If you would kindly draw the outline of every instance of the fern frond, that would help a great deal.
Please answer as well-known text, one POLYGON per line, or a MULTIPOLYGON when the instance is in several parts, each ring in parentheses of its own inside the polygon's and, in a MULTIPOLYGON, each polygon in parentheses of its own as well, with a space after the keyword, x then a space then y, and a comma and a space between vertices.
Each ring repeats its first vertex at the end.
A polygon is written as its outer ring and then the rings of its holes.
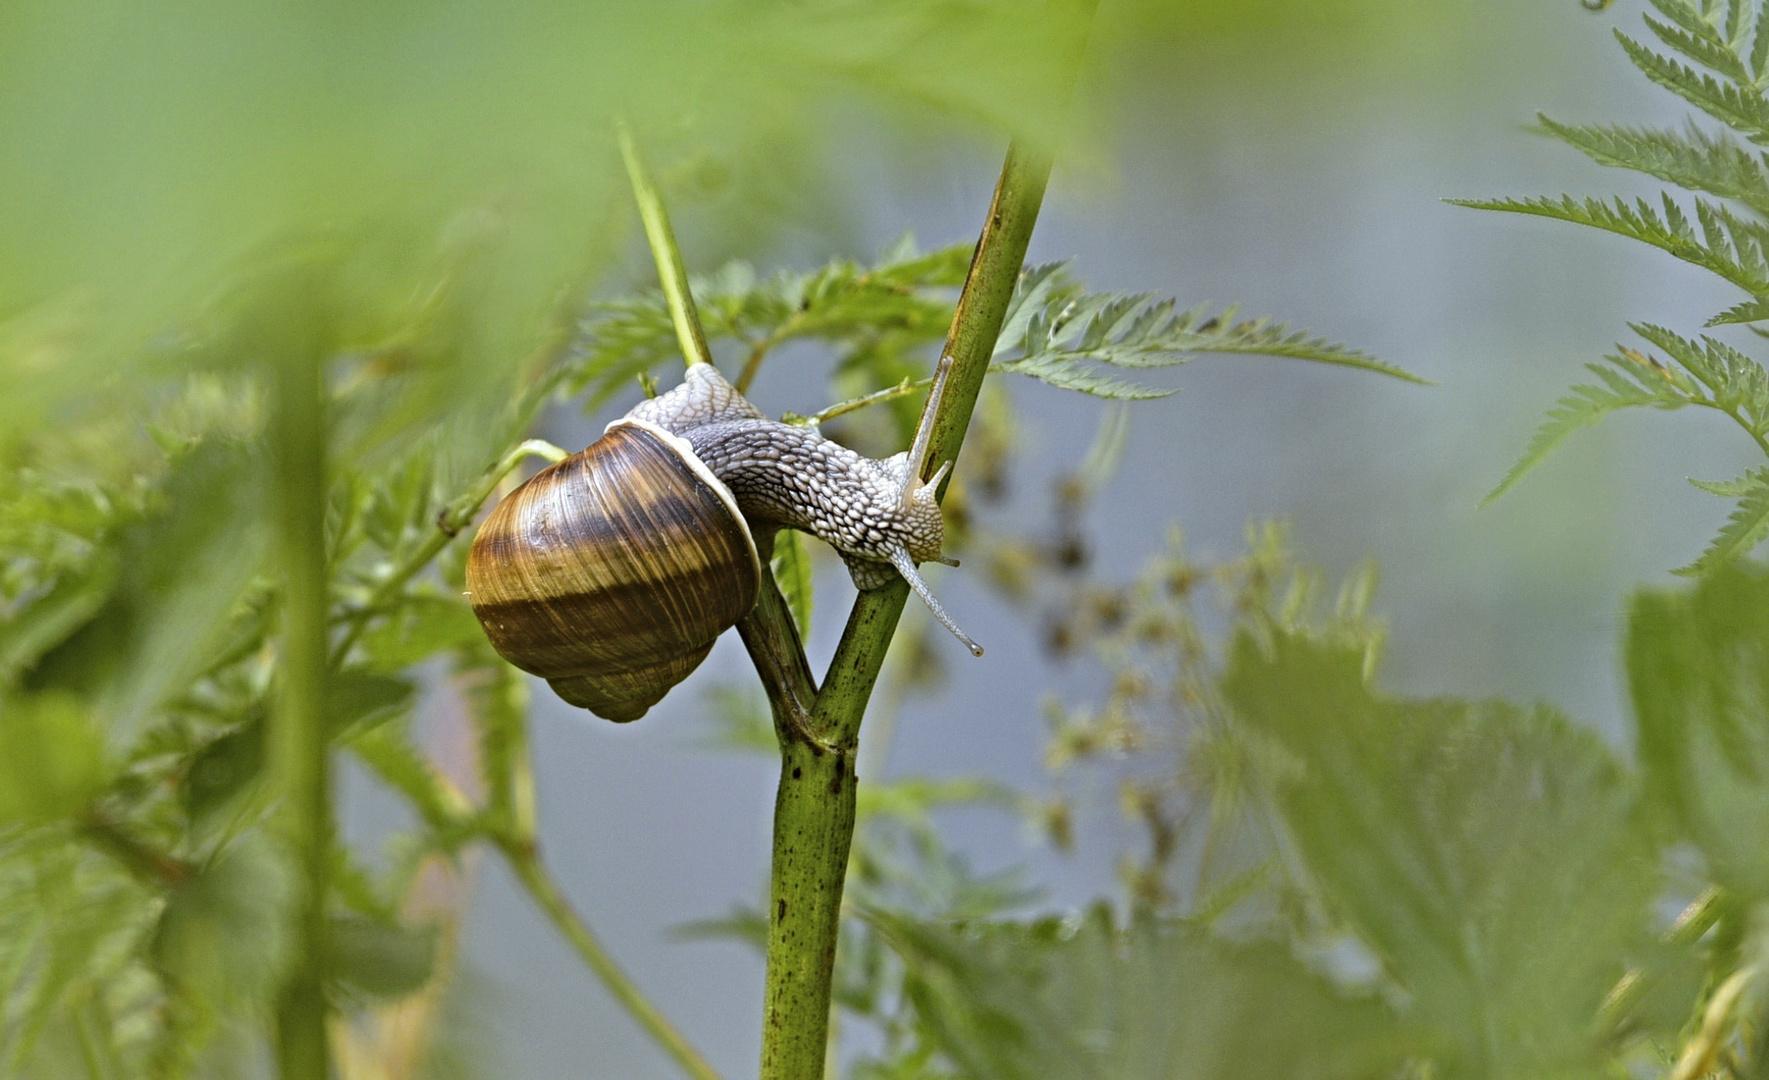
POLYGON ((1706 269, 1756 296, 1769 295, 1769 263, 1764 254, 1769 245, 1769 227, 1743 219, 1722 206, 1697 198, 1695 202, 1700 234, 1691 225, 1680 206, 1666 194, 1662 213, 1642 198, 1632 205, 1618 197, 1612 203, 1593 198, 1578 199, 1574 197, 1476 200, 1449 200, 1457 205, 1544 217, 1588 226, 1644 242, 1690 264, 1706 269))
MULTIPOLYGON (((1675 27, 1645 16, 1644 22, 1666 46, 1696 62, 1740 83, 1751 83, 1751 77, 1742 61, 1721 37, 1718 30, 1699 18, 1690 20, 1703 32, 1692 32, 1684 22, 1675 27)), ((1665 5, 1659 9, 1671 8, 1675 10, 1675 5, 1665 5)))
POLYGON ((1676 408, 1689 403, 1673 384, 1654 385, 1654 376, 1640 372, 1640 363, 1618 356, 1609 356, 1604 364, 1593 363, 1585 365, 1604 385, 1581 384, 1573 386, 1567 396, 1560 398, 1533 435, 1526 450, 1495 488, 1480 502, 1482 507, 1491 503, 1514 486, 1566 439, 1579 430, 1596 424, 1612 413, 1625 408, 1643 407, 1676 408))
MULTIPOLYGON (((808 272, 778 274, 762 279, 748 263, 731 262, 710 275, 693 277, 691 285, 709 341, 736 340, 748 347, 771 346, 792 338, 819 338, 852 346, 890 334, 919 341, 938 340, 949 322, 953 303, 949 291, 962 283, 972 248, 961 244, 921 253, 907 236, 871 266, 840 259, 808 272)), ((580 340, 566 385, 568 392, 590 391, 586 406, 596 408, 639 375, 678 357, 678 346, 661 294, 650 289, 636 295, 593 303, 581 323, 580 340)))
POLYGON ((1424 380, 1362 352, 1284 326, 1265 318, 1236 322, 1234 308, 1210 315, 1208 305, 1177 312, 1174 300, 1157 300, 1145 294, 1087 294, 1066 276, 1064 264, 1049 264, 1027 270, 996 344, 994 367, 1103 397, 1130 399, 1164 396, 1168 392, 1144 387, 1098 372, 1092 364, 1141 369, 1177 365, 1206 353, 1282 356, 1367 369, 1415 382, 1424 380))
POLYGON ((1737 505, 1718 534, 1697 561, 1672 572, 1684 576, 1694 576, 1749 553, 1769 534, 1769 468, 1759 468, 1725 486, 1729 494, 1736 491, 1737 505))
POLYGON ((1100 372, 1081 361, 1054 356, 1040 356, 995 363, 993 369, 1027 376, 1061 389, 1072 390, 1111 400, 1148 400, 1169 396, 1177 390, 1146 386, 1100 372))
POLYGON ((1756 143, 1769 143, 1769 103, 1753 82, 1748 86, 1723 83, 1712 76, 1654 52, 1617 30, 1616 36, 1630 59, 1649 79, 1674 93, 1756 143))
MULTIPOLYGON (((1738 304, 1709 318, 1704 325, 1711 326, 1746 324, 1769 320, 1769 297, 1758 297, 1738 304)), ((1752 326, 1759 334, 1763 332, 1752 326)))
POLYGON ((1759 6, 1755 19, 1754 37, 1749 60, 1749 67, 1756 81, 1760 84, 1764 78, 1766 67, 1769 67, 1769 20, 1759 6))
POLYGON ((1742 413, 1751 432, 1759 438, 1769 433, 1769 375, 1757 361, 1729 345, 1704 334, 1699 341, 1684 338, 1665 328, 1640 322, 1629 326, 1639 335, 1667 353, 1708 391, 1707 399, 1694 402, 1709 405, 1728 413, 1742 413))
MULTIPOLYGON (((1681 0, 1649 0, 1653 8, 1672 21, 1686 33, 1699 38, 1705 43, 1722 48, 1726 47, 1727 41, 1717 26, 1708 16, 1708 11, 1681 0)), ((1646 21, 1652 23, 1651 17, 1646 17, 1646 21)))
POLYGON ((1757 483, 1752 474, 1747 474, 1729 481, 1706 481, 1691 477, 1686 479, 1688 483, 1700 490, 1720 497, 1737 499, 1742 497, 1753 489, 1757 483))
POLYGON ((1561 124, 1545 116, 1538 116, 1541 129, 1572 145, 1599 164, 1638 171, 1683 188, 1742 202, 1769 217, 1769 169, 1765 169, 1763 155, 1692 127, 1686 134, 1620 126, 1585 126, 1561 124))

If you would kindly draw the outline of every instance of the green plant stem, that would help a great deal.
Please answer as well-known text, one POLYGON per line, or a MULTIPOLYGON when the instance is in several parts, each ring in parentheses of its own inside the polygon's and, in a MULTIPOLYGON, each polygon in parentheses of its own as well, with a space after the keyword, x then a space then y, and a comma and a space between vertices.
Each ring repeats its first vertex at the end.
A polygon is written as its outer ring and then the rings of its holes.
POLYGON ((1738 408, 1735 406, 1731 408, 1722 408, 1721 411, 1734 420, 1755 442, 1766 456, 1769 456, 1769 440, 1766 440, 1740 412, 1738 408))
POLYGON ((834 404, 810 416, 800 417, 789 414, 785 419, 789 422, 801 426, 816 426, 835 418, 869 406, 909 395, 932 385, 934 379, 930 377, 918 380, 905 378, 895 385, 834 404))
POLYGON ((657 267, 666 302, 686 364, 711 363, 710 349, 693 302, 688 277, 658 186, 648 170, 630 128, 623 122, 617 122, 617 137, 651 252, 657 267))
POLYGON ((142 880, 164 888, 175 887, 189 878, 195 869, 190 863, 146 843, 107 815, 93 810, 79 823, 79 834, 110 854, 142 880))
POLYGON ((696 1080, 720 1080, 719 1075, 631 980, 577 913, 546 871, 533 844, 504 841, 499 846, 520 883, 615 998, 665 1052, 696 1080))
POLYGON ((298 283, 285 294, 286 313, 261 328, 260 341, 279 343, 273 353, 276 386, 273 424, 284 583, 283 635, 273 757, 283 803, 281 824, 295 864, 297 887, 291 954, 296 960, 276 1002, 276 1057, 281 1080, 327 1080, 330 1068, 327 1022, 327 971, 330 952, 327 913, 333 834, 329 741, 326 720, 328 669, 328 597, 324 527, 326 506, 323 342, 318 337, 320 306, 297 304, 298 283))
MULTIPOLYGON (((802 730, 783 729, 781 777, 775 807, 761 1080, 816 1080, 825 1068, 834 960, 845 875, 855 827, 857 777, 854 768, 861 721, 909 592, 901 580, 858 596, 823 687, 802 730)), ((944 349, 956 361, 947 391, 935 416, 928 470, 958 454, 1019 275, 1049 176, 1050 156, 1011 145, 944 349)), ((775 619, 758 606, 758 619, 775 619)))

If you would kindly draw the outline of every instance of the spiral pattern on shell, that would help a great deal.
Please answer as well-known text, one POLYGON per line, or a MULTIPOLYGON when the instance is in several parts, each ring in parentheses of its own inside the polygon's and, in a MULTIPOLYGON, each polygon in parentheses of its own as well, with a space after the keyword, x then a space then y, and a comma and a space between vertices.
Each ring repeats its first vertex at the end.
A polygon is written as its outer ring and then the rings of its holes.
POLYGON ((515 666, 546 679, 563 699, 613 721, 636 720, 704 659, 716 638, 755 605, 760 569, 753 540, 731 494, 679 438, 645 420, 616 422, 597 443, 530 478, 492 511, 475 538, 468 560, 467 587, 472 605, 495 649, 515 666))
MULTIPOLYGON (((472 605, 497 651, 519 668, 547 678, 563 699, 614 720, 635 720, 702 662, 717 636, 751 610, 762 574, 750 529, 797 528, 817 536, 839 551, 859 589, 878 588, 901 576, 925 602, 932 614, 977 656, 983 650, 956 626, 921 580, 916 563, 942 557, 943 522, 935 495, 946 465, 925 481, 920 477, 929 429, 925 424, 910 452, 874 461, 825 439, 817 431, 767 419, 709 364, 694 364, 676 388, 637 405, 590 448, 534 476, 502 502, 483 523, 469 555, 467 579, 472 605)), ((943 361, 929 400, 931 417, 948 367, 943 361)))

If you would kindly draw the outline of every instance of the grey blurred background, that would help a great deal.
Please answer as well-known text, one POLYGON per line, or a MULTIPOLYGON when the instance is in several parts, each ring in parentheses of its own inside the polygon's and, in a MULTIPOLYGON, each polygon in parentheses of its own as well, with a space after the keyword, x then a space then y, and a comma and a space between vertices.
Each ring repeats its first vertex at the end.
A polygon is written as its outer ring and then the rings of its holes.
MULTIPOLYGON (((1197 554, 1234 555, 1250 518, 1287 516, 1302 556, 1340 574, 1370 558, 1381 568, 1378 608, 1393 630, 1381 682, 1401 693, 1487 695, 1557 703, 1626 750, 1626 707, 1616 663, 1618 620, 1628 590, 1694 558, 1727 509, 1683 480, 1735 476, 1751 458, 1748 443, 1714 416, 1641 414, 1583 434, 1491 509, 1475 510, 1555 398, 1640 318, 1687 331, 1733 298, 1726 286, 1616 237, 1449 206, 1444 197, 1648 191, 1525 129, 1538 110, 1568 121, 1679 122, 1684 110, 1629 69, 1610 32, 1639 27, 1637 5, 1591 14, 1572 0, 1466 1, 1409 13, 1394 5, 1336 5, 1329 23, 1273 32, 1254 14, 1194 40, 1161 39, 1116 53, 1124 67, 1090 75, 1091 131, 1059 169, 1031 250, 1034 261, 1070 258, 1089 285, 1232 303, 1361 347, 1434 380, 1431 388, 1282 360, 1213 358, 1160 375, 1179 395, 1134 407, 1125 465, 1095 504, 1086 527, 1100 566, 1128 578, 1179 524, 1197 554)), ((764 888, 774 768, 768 760, 696 747, 707 728, 707 687, 754 680, 731 634, 699 673, 635 726, 607 725, 537 690, 533 715, 544 850, 573 901, 640 983, 727 1076, 755 1071, 761 957, 736 942, 672 942, 670 928, 756 900, 764 888)), ((908 136, 860 110, 834 117, 817 167, 834 204, 747 232, 745 249, 689 208, 681 215, 684 246, 699 269, 737 253, 763 268, 810 265, 836 253, 868 258, 909 229, 928 247, 975 236, 999 162, 1001 140, 956 123, 945 137, 908 136)), ((962 569, 935 582, 950 611, 989 651, 975 662, 939 635, 949 677, 938 694, 908 698, 887 752, 860 765, 870 776, 982 774, 1030 792, 1044 790, 1042 699, 1084 700, 1101 688, 1096 666, 1047 660, 1035 624, 962 569)), ((493 862, 485 863, 465 941, 476 1027, 494 1036, 490 1074, 536 1078, 673 1076, 672 1066, 641 1036, 493 862)), ((1113 856, 1128 833, 1108 792, 1082 818, 1078 856, 1057 856, 1008 814, 968 810, 942 819, 948 836, 982 870, 1023 864, 1057 911, 1113 891, 1113 856)), ((1037 532, 1048 522, 1050 485, 1087 450, 1102 404, 1021 380, 1011 388, 1025 424, 1008 502, 990 511, 990 524, 1037 532)), ((814 351, 778 356, 752 395, 765 411, 811 411, 828 402, 814 351)), ((843 573, 823 566, 809 648, 815 666, 827 662, 852 595, 843 573)), ((352 774, 346 826, 367 842, 394 820, 390 801, 352 774)), ((543 434, 572 449, 591 440, 622 400, 591 420, 560 411, 543 434)))

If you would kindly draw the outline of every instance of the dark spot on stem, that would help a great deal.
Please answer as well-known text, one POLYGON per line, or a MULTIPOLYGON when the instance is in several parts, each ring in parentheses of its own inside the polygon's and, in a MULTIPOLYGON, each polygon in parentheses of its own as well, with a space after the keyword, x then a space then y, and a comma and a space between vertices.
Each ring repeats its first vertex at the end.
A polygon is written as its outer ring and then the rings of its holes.
POLYGON ((777 901, 777 921, 783 921, 785 916, 787 904, 783 898, 777 901))
POLYGON ((801 778, 802 774, 802 767, 795 766, 792 771, 792 778, 796 780, 801 778))

